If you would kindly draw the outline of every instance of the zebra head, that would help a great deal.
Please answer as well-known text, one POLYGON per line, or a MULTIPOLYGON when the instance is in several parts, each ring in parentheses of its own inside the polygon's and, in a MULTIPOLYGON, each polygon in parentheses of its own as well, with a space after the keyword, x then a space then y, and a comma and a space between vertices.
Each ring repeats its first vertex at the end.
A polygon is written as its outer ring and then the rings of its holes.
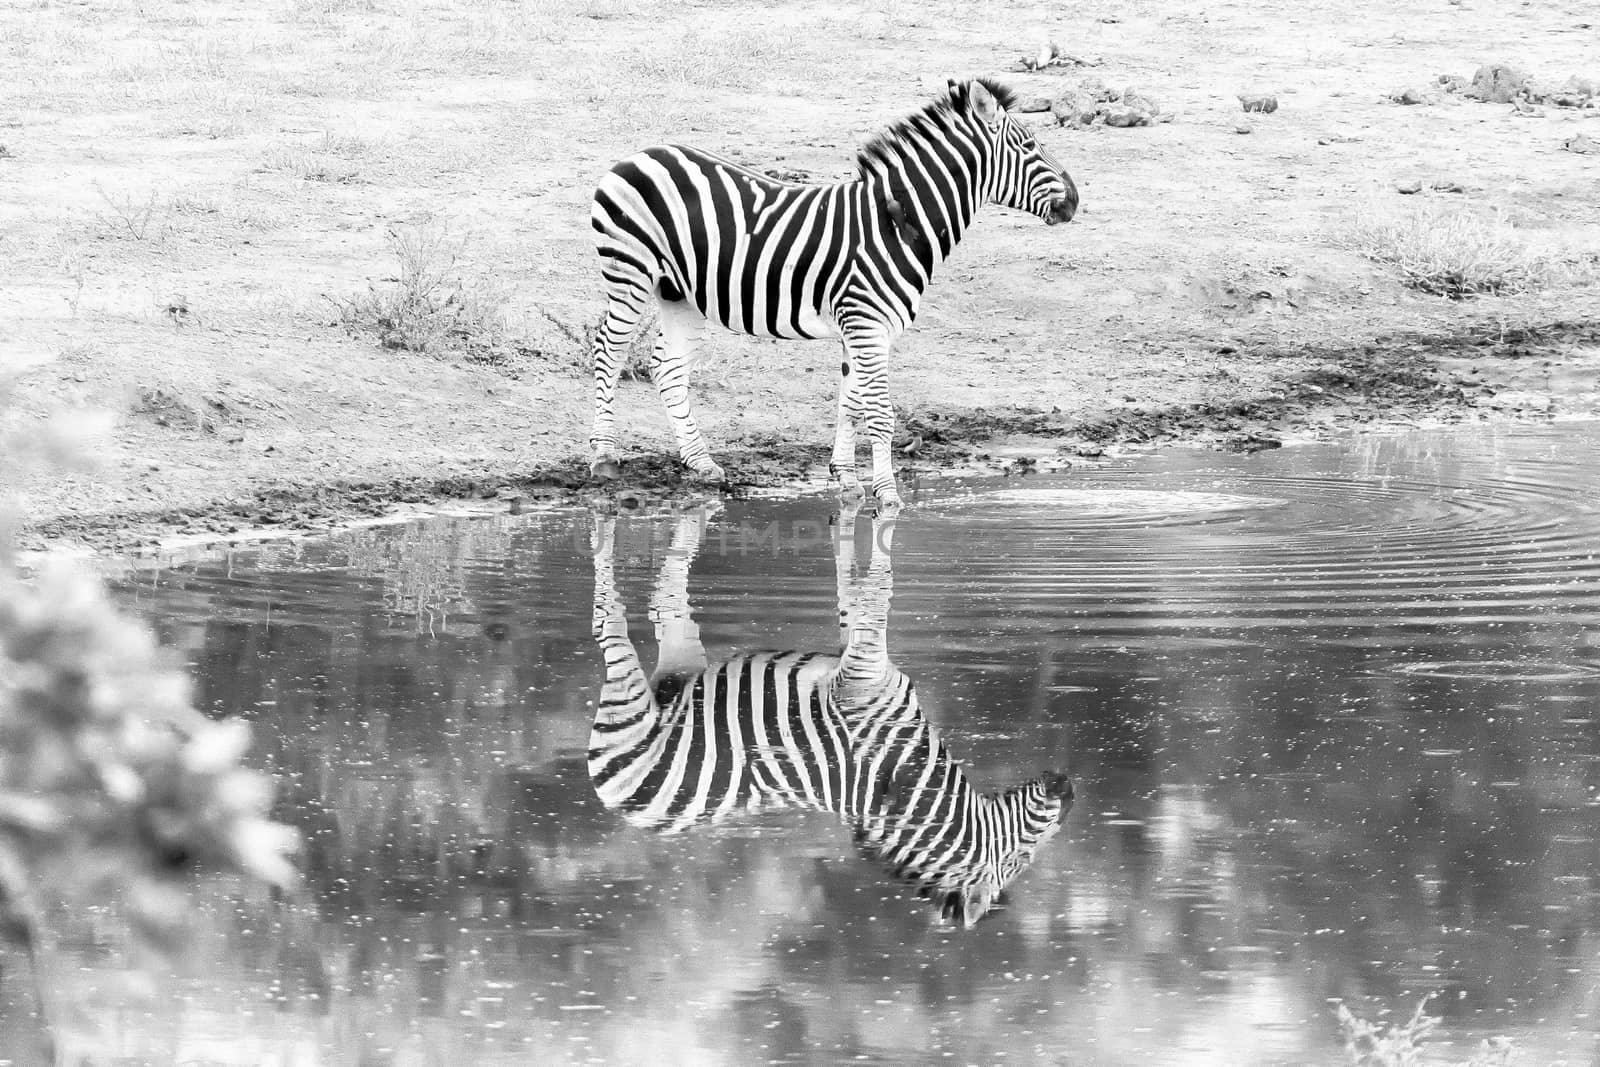
POLYGON ((1031 130, 1015 120, 1008 111, 1015 101, 1011 91, 985 78, 964 83, 949 82, 952 107, 969 118, 981 141, 990 150, 990 186, 984 190, 988 201, 1034 214, 1050 225, 1072 220, 1080 203, 1076 186, 1063 167, 1040 145, 1031 130))
POLYGON ((969 929, 1006 903, 1005 888, 1030 866, 1037 851, 1056 835, 1072 804, 1075 793, 1069 776, 1053 771, 996 797, 992 811, 995 849, 982 869, 955 883, 924 887, 920 894, 931 897, 941 919, 969 929))

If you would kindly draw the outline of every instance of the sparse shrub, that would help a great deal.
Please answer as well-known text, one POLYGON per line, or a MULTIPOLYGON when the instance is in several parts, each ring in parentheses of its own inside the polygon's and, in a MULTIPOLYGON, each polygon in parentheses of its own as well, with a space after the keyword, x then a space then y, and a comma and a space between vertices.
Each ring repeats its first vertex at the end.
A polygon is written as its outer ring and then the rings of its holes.
MULTIPOLYGON (((539 306, 535 311, 550 324, 566 343, 570 354, 569 362, 582 372, 592 372, 592 358, 594 339, 604 319, 603 314, 591 325, 579 327, 539 306)), ((659 316, 653 311, 641 320, 635 333, 625 349, 621 373, 623 380, 651 381, 651 365, 659 316)))
POLYGON ((154 189, 142 200, 131 193, 125 192, 111 193, 96 180, 93 186, 113 212, 108 216, 101 216, 103 223, 113 232, 119 235, 125 234, 135 240, 144 241, 151 237, 160 235, 159 230, 152 234, 152 225, 163 208, 154 189))
POLYGON ((342 323, 354 331, 374 335, 383 347, 418 352, 457 352, 472 361, 494 364, 508 363, 510 350, 504 338, 504 294, 481 279, 470 283, 455 272, 465 241, 451 238, 442 224, 392 229, 387 238, 399 265, 399 274, 387 288, 369 287, 368 293, 351 299, 328 298, 338 309, 342 323))
POLYGON ((1408 287, 1457 299, 1476 294, 1507 294, 1525 291, 1549 284, 1567 271, 1571 263, 1563 256, 1533 244, 1500 213, 1483 213, 1461 206, 1446 206, 1426 201, 1408 213, 1372 211, 1361 216, 1347 234, 1348 245, 1374 261, 1396 266, 1408 287))
MULTIPOLYGON (((1430 997, 1424 996, 1409 1019, 1385 1029, 1358 1017, 1342 1004, 1338 1005, 1337 1012, 1349 1067, 1419 1067, 1423 1063, 1421 1048, 1428 1037, 1440 1024, 1441 1019, 1426 1014, 1425 1009, 1430 997)), ((1513 1061, 1514 1045, 1507 1037, 1482 1040, 1473 1056, 1458 1067, 1505 1067, 1513 1061)))

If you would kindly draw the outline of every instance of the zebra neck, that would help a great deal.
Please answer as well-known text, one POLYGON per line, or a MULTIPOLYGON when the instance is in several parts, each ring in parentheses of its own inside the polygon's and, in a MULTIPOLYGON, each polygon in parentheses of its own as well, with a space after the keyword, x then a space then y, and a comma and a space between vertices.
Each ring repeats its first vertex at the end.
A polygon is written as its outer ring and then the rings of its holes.
POLYGON ((888 218, 900 240, 907 246, 930 275, 936 265, 948 257, 970 223, 976 196, 965 186, 969 180, 960 173, 951 171, 931 155, 930 149, 905 144, 896 159, 885 161, 869 175, 867 183, 871 197, 888 218), (942 172, 938 178, 933 173, 935 167, 942 172))

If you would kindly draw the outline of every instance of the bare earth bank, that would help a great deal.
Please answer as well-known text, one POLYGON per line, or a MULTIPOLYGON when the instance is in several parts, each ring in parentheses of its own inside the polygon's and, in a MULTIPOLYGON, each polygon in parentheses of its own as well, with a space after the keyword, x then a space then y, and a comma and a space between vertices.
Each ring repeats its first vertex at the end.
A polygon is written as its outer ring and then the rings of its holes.
MULTIPOLYGON (((12 89, 0 103, 0 381, 11 379, 0 428, 26 433, 50 411, 91 407, 117 416, 94 475, 36 476, 20 486, 28 545, 130 549, 176 537, 226 538, 262 528, 311 530, 455 498, 567 499, 585 494, 590 387, 577 338, 601 308, 586 211, 598 174, 644 144, 678 139, 818 182, 850 175, 857 145, 961 76, 998 74, 1025 97, 1050 97, 1088 77, 1154 97, 1174 121, 1136 129, 1057 127, 1048 112, 1024 115, 1079 184, 1083 209, 1068 227, 988 208, 939 275, 890 365, 902 467, 1015 466, 1017 457, 1086 462, 1102 451, 1188 442, 1247 449, 1369 424, 1600 414, 1600 290, 1592 284, 1600 231, 1600 181, 1587 145, 1600 136, 1600 99, 1565 107, 1471 100, 1436 83, 1503 59, 1551 85, 1593 71, 1594 17, 1578 0, 1502 5, 1423 0, 1393 5, 1226 0, 1200 8, 1152 2, 1050 6, 873 5, 606 0, 508 5, 462 0, 145 5, 91 0, 0 9, 0 59, 12 89), (1415 292, 1347 240, 1363 220, 1462 210, 1586 268, 1515 293, 1455 301, 1415 292), (463 300, 493 312, 493 359, 391 349, 340 321, 339 305, 395 284, 391 234, 439 224, 459 236, 440 273, 463 300), (1013 68, 1047 36, 1084 61, 1030 73, 1013 68), (1244 115, 1239 92, 1275 93, 1276 112, 1244 115)), ((696 385, 700 423, 739 486, 775 486, 818 476, 831 430, 839 351, 829 343, 775 343, 716 337, 696 385)), ((670 491, 680 479, 661 407, 648 383, 624 385, 625 491, 670 491)))

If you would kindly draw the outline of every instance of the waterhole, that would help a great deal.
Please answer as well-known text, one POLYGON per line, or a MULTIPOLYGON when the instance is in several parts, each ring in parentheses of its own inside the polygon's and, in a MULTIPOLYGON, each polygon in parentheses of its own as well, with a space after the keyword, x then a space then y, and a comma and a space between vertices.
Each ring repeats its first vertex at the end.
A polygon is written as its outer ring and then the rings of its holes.
POLYGON ((892 530, 861 517, 839 582, 836 505, 826 499, 729 502, 719 510, 595 517, 585 512, 433 520, 234 552, 226 561, 138 573, 121 590, 192 666, 202 707, 255 724, 255 760, 278 776, 280 816, 306 835, 304 896, 277 902, 210 886, 200 898, 211 966, 139 1013, 102 1014, 98 1037, 135 1059, 165 1047, 249 1048, 282 1062, 619 1063, 1307 1063, 1340 1058, 1335 1001, 1367 1017, 1405 1018, 1423 995, 1443 1022, 1439 1053, 1464 1061, 1483 1036, 1509 1035, 1530 1064, 1593 1063, 1600 960, 1600 730, 1592 709, 1600 693, 1600 427, 1575 423, 1523 430, 1417 432, 1236 457, 1186 452, 1045 477, 923 483, 892 530), (903 742, 926 729, 975 795, 1038 783, 1043 804, 1069 775, 1075 798, 1053 829, 987 888, 897 868, 885 836, 950 833, 903 742), (857 688, 835 698, 844 721, 874 724, 893 701, 897 726, 830 739, 825 722, 776 714, 783 686, 835 667, 843 591, 863 679, 885 662, 915 689, 857 688), (697 642, 745 719, 667 719, 675 694, 695 691, 697 642), (666 757, 636 767, 622 709, 663 716, 666 757), (652 712, 629 686, 665 653, 670 679, 652 712), (821 793, 829 773, 874 792, 876 807, 821 793), (761 768, 758 785, 735 797, 731 759, 761 768), (598 785, 595 745, 622 769, 598 785))

